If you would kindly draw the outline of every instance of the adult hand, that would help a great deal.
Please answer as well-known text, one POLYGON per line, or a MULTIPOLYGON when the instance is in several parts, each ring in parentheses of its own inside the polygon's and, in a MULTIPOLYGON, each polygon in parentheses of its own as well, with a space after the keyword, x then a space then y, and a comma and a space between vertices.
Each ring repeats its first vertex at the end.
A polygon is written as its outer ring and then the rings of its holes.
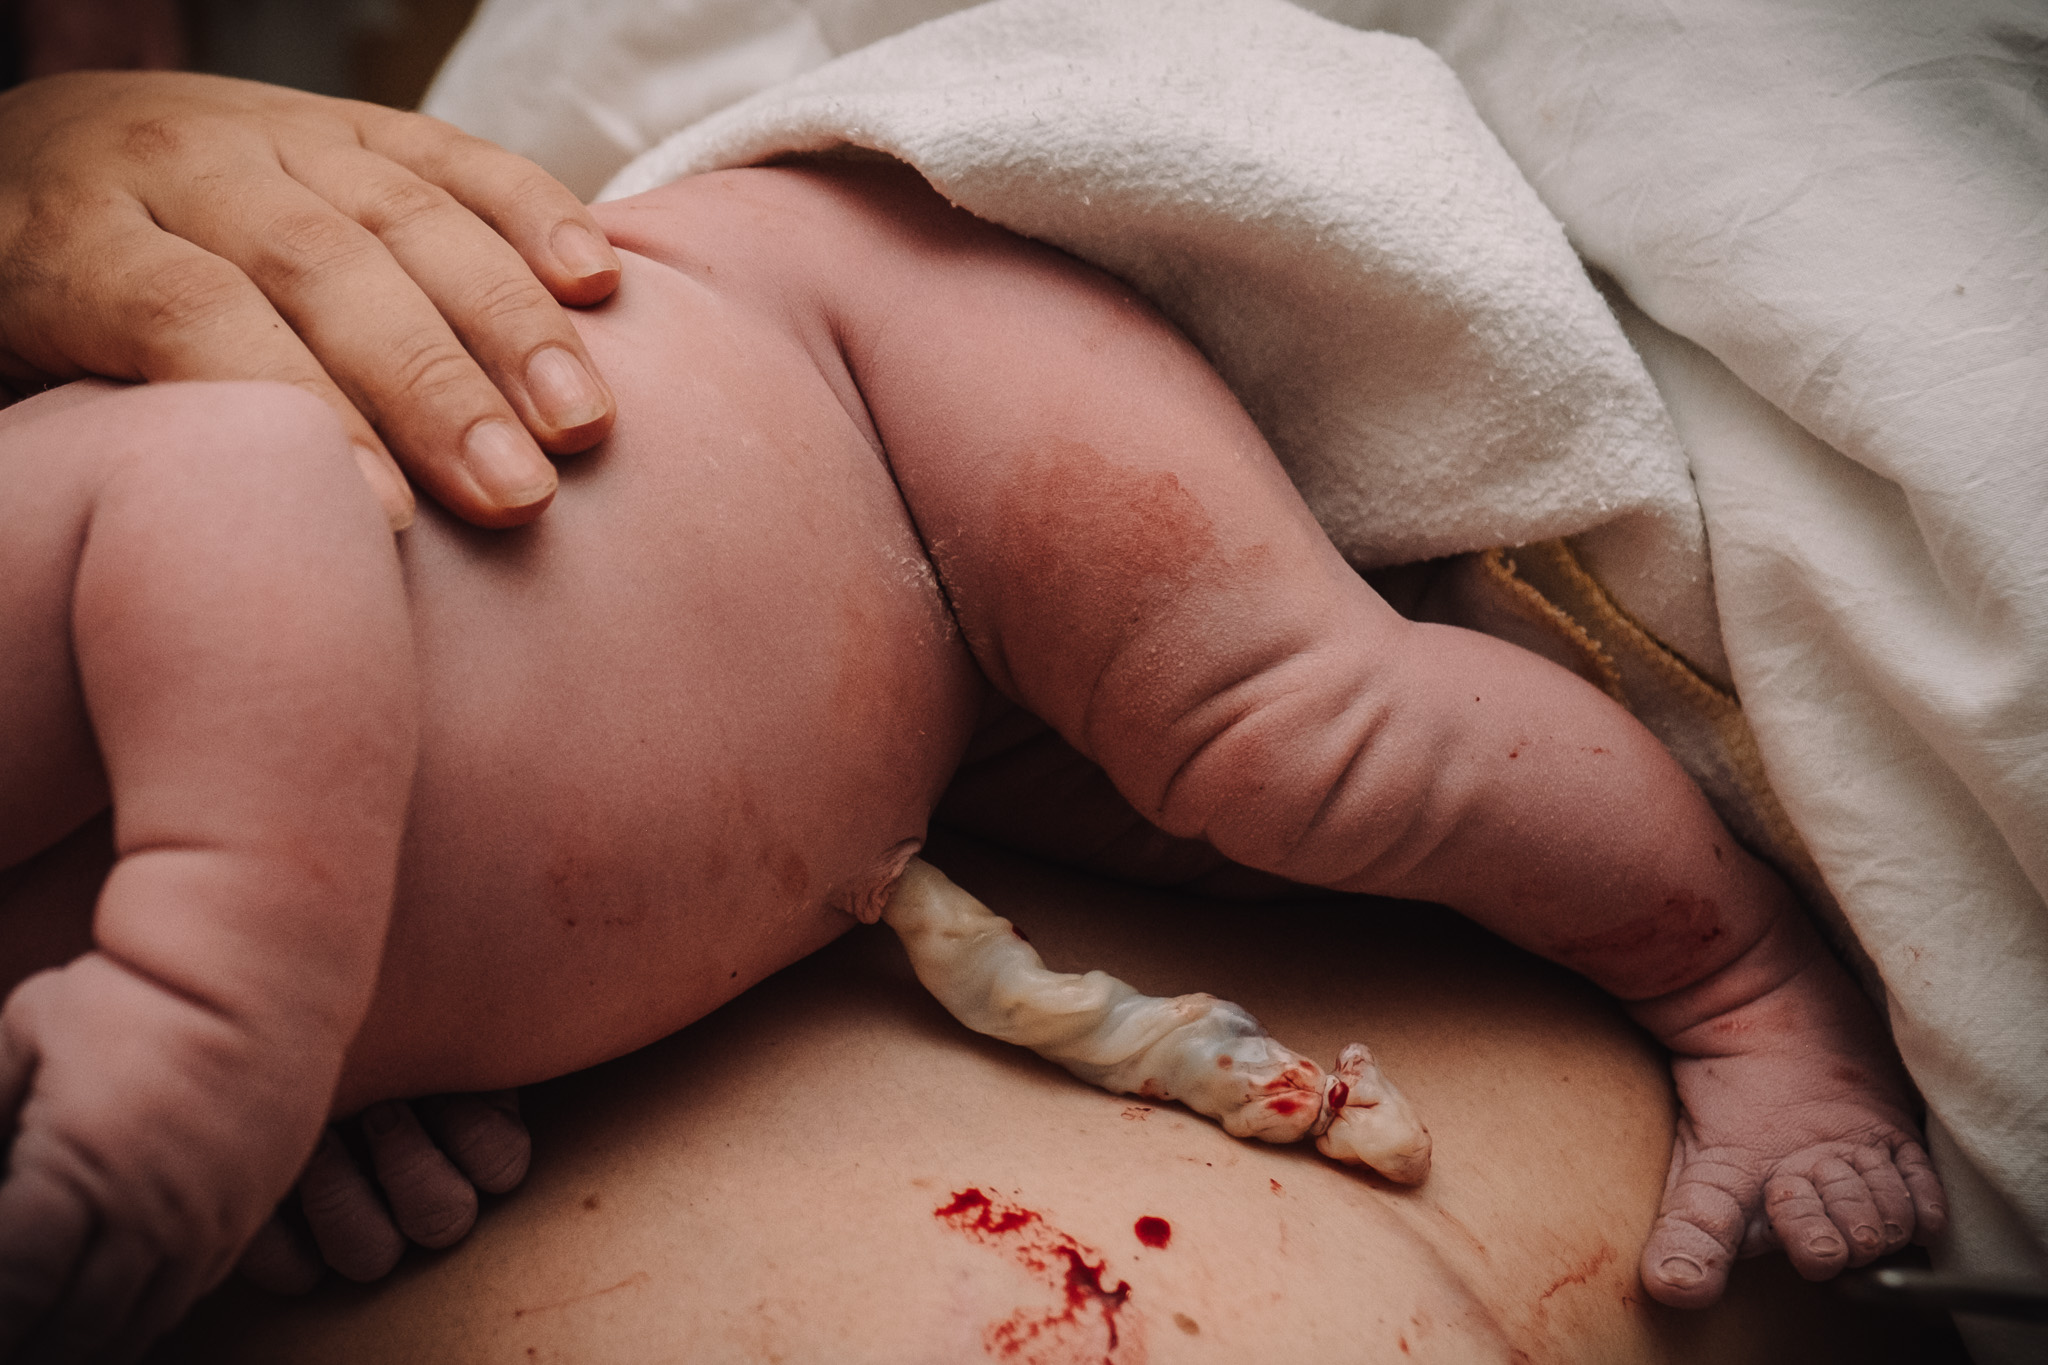
POLYGON ((503 1193, 517 1186, 527 1172, 531 1141, 520 1117, 517 1091, 437 1096, 412 1102, 384 1101, 355 1117, 329 1126, 288 1199, 250 1242, 237 1266, 246 1279, 273 1293, 304 1293, 317 1283, 327 1267, 356 1282, 372 1282, 393 1270, 409 1241, 434 1250, 452 1245, 467 1234, 478 1213, 478 1192, 503 1193))
POLYGON ((585 305, 607 298, 619 280, 620 262, 575 196, 532 163, 426 116, 225 78, 174 72, 95 72, 46 77, 0 95, 0 382, 22 392, 87 373, 134 380, 266 378, 294 383, 322 397, 340 416, 395 527, 411 520, 412 497, 391 456, 450 511, 486 527, 531 521, 551 500, 557 477, 541 450, 560 455, 594 446, 610 429, 614 403, 558 302, 585 305))

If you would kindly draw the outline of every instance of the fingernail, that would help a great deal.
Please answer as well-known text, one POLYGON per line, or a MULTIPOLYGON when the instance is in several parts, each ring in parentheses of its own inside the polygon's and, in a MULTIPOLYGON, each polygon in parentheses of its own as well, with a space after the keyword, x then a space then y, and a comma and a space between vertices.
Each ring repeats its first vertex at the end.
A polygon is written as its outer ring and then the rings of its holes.
POLYGON ((1887 1241, 1897 1241, 1903 1239, 1906 1235, 1905 1230, 1901 1224, 1888 1221, 1884 1224, 1884 1233, 1887 1241))
POLYGON ((1851 1230, 1851 1238, 1861 1247, 1872 1247, 1878 1245, 1881 1240, 1881 1235, 1878 1229, 1871 1225, 1860 1225, 1851 1230))
POLYGON ((369 1135, 379 1137, 389 1134, 399 1126, 401 1117, 396 1102, 379 1102, 362 1112, 360 1119, 363 1129, 369 1135))
POLYGON ((1843 1243, 1838 1239, 1830 1236, 1822 1236, 1812 1239, 1808 1244, 1809 1253, 1819 1256, 1831 1256, 1841 1253, 1844 1249, 1843 1243))
POLYGON ((360 470, 377 498, 393 533, 404 530, 415 520, 416 505, 409 485, 382 454, 361 443, 354 443, 352 449, 360 470))
POLYGON ((543 419, 557 430, 566 431, 585 426, 601 419, 607 411, 606 394, 586 368, 566 349, 550 345, 539 351, 530 359, 526 377, 528 392, 543 419))
POLYGON ((553 467, 541 456, 520 430, 505 422, 493 419, 476 423, 464 441, 465 466, 488 499, 501 508, 519 508, 539 501, 553 493, 557 480, 553 467))
POLYGON ((621 263, 607 242, 579 224, 565 221, 551 235, 551 246, 560 264, 573 277, 580 279, 621 270, 621 263))
POLYGON ((1659 1266, 1660 1275, 1669 1283, 1678 1287, 1689 1287, 1701 1281, 1704 1276, 1703 1268, 1691 1258, 1680 1256, 1666 1258, 1659 1266))

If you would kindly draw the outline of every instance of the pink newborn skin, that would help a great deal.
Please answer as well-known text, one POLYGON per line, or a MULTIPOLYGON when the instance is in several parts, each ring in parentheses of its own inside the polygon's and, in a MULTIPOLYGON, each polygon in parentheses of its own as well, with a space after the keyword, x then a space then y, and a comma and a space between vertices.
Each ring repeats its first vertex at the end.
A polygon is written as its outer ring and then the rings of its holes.
POLYGON ((885 891, 965 759, 974 763, 958 805, 972 824, 1083 858, 1075 831, 1115 832, 1112 862, 1166 876, 1244 867, 1335 888, 1440 901, 1600 983, 1671 1047, 1682 1112, 1666 1204, 1642 1257, 1649 1292, 1675 1305, 1716 1300, 1735 1256, 1777 1245, 1818 1278, 1938 1230, 1941 1202, 1881 1027, 1772 874, 1735 844, 1675 762, 1625 711, 1567 672, 1491 638, 1398 617, 1330 547, 1244 411, 1186 340, 1116 281, 951 209, 901 168, 842 164, 704 175, 598 211, 627 264, 623 288, 579 325, 621 402, 611 441, 564 469, 557 504, 533 527, 481 533, 428 511, 394 550, 337 432, 311 400, 257 385, 52 394, 0 415, 0 622, 11 648, 1 696, 0 962, 17 985, 0 1018, 0 1080, 18 1126, 0 1206, 0 1354, 31 1330, 120 1353, 147 1339, 220 1274, 304 1161, 323 1120, 385 1098, 517 1086, 595 1064, 676 1030, 851 926, 847 907, 885 891), (91 878, 42 875, 111 799, 119 859, 94 910, 91 878))

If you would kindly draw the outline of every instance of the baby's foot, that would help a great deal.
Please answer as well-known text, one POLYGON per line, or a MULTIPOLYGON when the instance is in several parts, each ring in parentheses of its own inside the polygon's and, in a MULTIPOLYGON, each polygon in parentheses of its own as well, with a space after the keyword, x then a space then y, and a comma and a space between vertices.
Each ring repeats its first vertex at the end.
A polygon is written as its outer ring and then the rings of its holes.
POLYGON ((1874 1014, 1839 967, 1818 954, 1789 980, 1756 999, 1717 1015, 1670 1040, 1677 1053, 1672 1067, 1682 1109, 1661 1213, 1642 1255, 1642 1278, 1651 1296, 1676 1307, 1701 1307, 1721 1297, 1733 1259, 1781 1246, 1802 1276, 1817 1281, 1934 1235, 1945 1223, 1944 1197, 1911 1116, 1907 1089, 1874 1014))

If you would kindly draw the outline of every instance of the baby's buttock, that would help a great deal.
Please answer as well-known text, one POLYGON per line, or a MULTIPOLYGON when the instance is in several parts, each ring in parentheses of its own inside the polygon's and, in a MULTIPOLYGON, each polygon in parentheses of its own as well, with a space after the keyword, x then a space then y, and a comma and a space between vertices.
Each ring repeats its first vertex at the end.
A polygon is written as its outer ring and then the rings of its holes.
POLYGON ((791 325, 664 266, 631 256, 617 301, 579 320, 593 355, 619 396, 619 426, 604 447, 563 463, 561 493, 539 524, 515 532, 478 532, 426 515, 404 541, 422 673, 423 743, 384 975, 341 1097, 520 1084, 617 1055, 685 1024, 849 927, 848 901, 874 891, 924 825, 968 738, 981 688, 886 466, 791 325))

